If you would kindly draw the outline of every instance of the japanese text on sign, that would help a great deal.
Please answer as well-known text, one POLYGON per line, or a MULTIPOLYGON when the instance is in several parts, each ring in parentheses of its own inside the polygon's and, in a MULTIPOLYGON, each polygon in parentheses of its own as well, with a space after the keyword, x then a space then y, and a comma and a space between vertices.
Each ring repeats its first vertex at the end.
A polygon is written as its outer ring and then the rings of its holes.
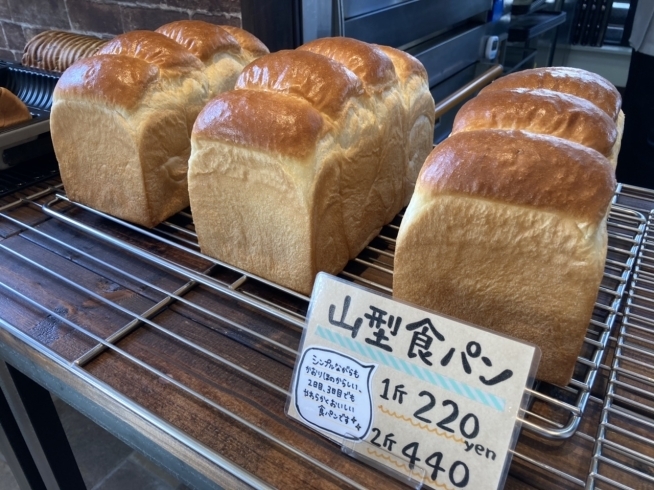
POLYGON ((427 485, 442 488, 496 488, 505 475, 507 457, 514 441, 514 428, 525 388, 536 368, 539 354, 535 347, 442 317, 371 292, 321 273, 316 283, 303 340, 302 354, 296 366, 288 414, 338 442, 348 439, 365 441, 354 448, 369 458, 394 469, 421 467, 424 471, 427 485))

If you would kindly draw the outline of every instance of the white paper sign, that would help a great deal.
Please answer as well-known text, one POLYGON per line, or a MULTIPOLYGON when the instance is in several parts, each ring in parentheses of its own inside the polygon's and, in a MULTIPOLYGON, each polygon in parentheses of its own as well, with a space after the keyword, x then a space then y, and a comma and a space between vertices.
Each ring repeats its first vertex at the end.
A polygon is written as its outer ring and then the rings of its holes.
POLYGON ((525 387, 531 387, 541 353, 536 347, 411 306, 326 274, 319 274, 314 289, 298 361, 295 368, 287 414, 342 445, 345 440, 368 459, 405 474, 416 468, 424 470, 426 486, 442 489, 495 489, 503 482, 518 431, 517 417, 520 406, 526 403, 525 387))

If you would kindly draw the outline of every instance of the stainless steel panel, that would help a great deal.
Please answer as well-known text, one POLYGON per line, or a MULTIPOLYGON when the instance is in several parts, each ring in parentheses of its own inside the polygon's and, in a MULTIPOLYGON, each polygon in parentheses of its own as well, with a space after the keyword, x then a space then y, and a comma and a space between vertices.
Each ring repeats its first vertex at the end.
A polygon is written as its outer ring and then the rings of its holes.
POLYGON ((352 17, 369 13, 388 7, 402 3, 405 3, 411 0, 343 0, 344 17, 347 19, 352 17))
POLYGON ((604 40, 605 44, 620 44, 624 35, 624 26, 608 26, 606 32, 604 40))
POLYGON ((415 41, 429 36, 471 18, 480 13, 490 10, 491 6, 491 0, 414 0, 368 14, 345 20, 344 25, 344 35, 368 42, 382 44, 397 47, 404 47, 415 41))
POLYGON ((315 39, 323 37, 328 37, 332 35, 332 0, 302 0, 302 42, 303 44, 315 39))
POLYGON ((433 39, 408 50, 408 52, 420 60, 427 70, 431 87, 451 76, 479 60, 481 56, 482 44, 485 32, 486 24, 473 27, 465 26, 433 39))

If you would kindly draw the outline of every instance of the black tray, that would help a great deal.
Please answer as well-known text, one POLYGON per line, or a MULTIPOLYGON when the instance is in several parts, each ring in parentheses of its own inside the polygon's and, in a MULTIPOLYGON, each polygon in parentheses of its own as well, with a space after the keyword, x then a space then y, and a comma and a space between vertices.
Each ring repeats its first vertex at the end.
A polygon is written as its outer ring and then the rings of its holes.
POLYGON ((19 164, 23 160, 31 159, 40 154, 52 152, 52 144, 39 136, 48 133, 50 129, 49 120, 54 88, 58 80, 58 75, 41 70, 25 67, 16 63, 4 61, 0 61, 0 87, 6 88, 16 95, 28 108, 32 116, 32 120, 6 128, 0 129, 0 171, 19 164), (24 154, 25 158, 20 157, 24 154))

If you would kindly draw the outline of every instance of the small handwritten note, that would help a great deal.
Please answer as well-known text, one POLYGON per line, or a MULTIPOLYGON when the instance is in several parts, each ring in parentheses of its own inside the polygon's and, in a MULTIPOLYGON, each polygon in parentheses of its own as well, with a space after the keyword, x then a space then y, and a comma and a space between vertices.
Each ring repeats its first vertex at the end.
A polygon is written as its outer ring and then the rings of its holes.
POLYGON ((300 362, 295 392, 295 399, 297 411, 304 420, 315 427, 349 439, 364 439, 370 430, 373 412, 370 384, 376 365, 365 365, 352 358, 330 349, 312 347, 306 349, 300 362))

